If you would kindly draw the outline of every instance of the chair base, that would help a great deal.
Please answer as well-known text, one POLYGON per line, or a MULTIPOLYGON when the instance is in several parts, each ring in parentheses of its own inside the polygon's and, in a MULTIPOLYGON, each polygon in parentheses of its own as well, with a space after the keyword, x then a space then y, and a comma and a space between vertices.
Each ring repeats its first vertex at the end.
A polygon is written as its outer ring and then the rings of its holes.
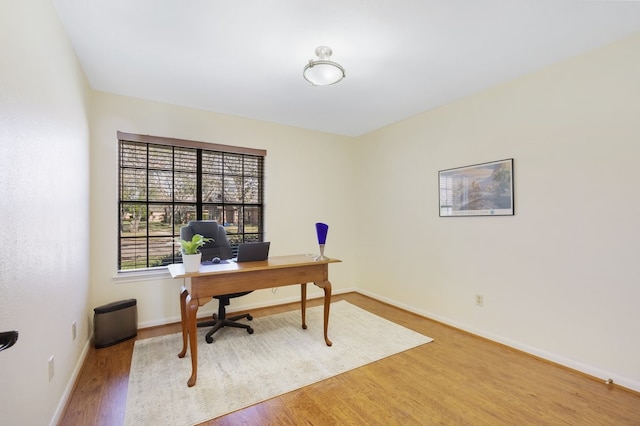
POLYGON ((205 338, 206 342, 210 344, 214 341, 213 334, 224 327, 245 328, 249 334, 253 334, 254 330, 250 325, 238 322, 237 321, 241 319, 246 319, 250 321, 254 318, 249 313, 230 317, 226 317, 222 303, 221 302, 222 316, 219 311, 218 315, 214 314, 213 319, 197 323, 197 327, 212 327, 206 335, 205 338))

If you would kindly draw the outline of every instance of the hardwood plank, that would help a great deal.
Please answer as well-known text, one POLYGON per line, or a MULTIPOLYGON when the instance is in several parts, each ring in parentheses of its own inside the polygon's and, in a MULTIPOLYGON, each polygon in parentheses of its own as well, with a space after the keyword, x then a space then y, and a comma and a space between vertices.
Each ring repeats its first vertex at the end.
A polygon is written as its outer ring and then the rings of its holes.
MULTIPOLYGON (((272 399, 204 423, 209 426, 244 425, 347 425, 351 424, 420 425, 431 424, 464 425, 640 425, 640 394, 612 385, 504 346, 385 304, 357 293, 333 296, 333 300, 344 300, 401 325, 432 337, 435 341, 272 399)), ((64 414, 59 425, 121 425, 124 418, 128 378, 134 339, 108 348, 91 349, 64 414)), ((138 339, 179 332, 178 323, 139 331, 138 339)), ((251 310, 255 317, 299 309, 299 302, 285 305, 251 310)), ((308 306, 322 305, 322 299, 310 300, 308 306)))

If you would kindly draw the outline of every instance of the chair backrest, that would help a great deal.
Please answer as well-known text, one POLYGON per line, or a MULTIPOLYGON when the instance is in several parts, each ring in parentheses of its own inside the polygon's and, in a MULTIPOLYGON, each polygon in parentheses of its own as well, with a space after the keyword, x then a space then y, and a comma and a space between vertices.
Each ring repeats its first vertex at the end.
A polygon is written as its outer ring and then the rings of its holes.
POLYGON ((206 238, 212 238, 214 241, 206 243, 200 250, 202 254, 202 261, 208 261, 215 257, 218 257, 223 260, 232 258, 232 251, 226 235, 226 230, 223 226, 212 220, 204 220, 200 221, 191 221, 185 226, 181 227, 180 232, 180 239, 189 240, 196 234, 200 234, 206 238))

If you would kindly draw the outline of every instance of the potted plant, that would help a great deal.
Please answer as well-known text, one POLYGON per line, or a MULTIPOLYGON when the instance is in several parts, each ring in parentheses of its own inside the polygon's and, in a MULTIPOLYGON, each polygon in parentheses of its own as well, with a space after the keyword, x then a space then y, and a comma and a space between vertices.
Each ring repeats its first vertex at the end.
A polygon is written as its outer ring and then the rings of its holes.
POLYGON ((180 245, 185 272, 198 272, 202 254, 199 249, 208 242, 215 241, 211 238, 206 238, 199 234, 195 234, 191 240, 176 239, 176 244, 180 245))

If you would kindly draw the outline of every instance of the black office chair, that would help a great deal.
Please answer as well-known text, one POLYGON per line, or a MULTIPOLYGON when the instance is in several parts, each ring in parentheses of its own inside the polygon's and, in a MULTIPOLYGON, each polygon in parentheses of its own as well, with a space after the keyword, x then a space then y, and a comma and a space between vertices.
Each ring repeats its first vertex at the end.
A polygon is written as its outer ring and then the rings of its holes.
MULTIPOLYGON (((186 240, 190 240, 196 233, 215 240, 205 244, 200 250, 202 254, 202 261, 210 261, 215 257, 225 260, 232 258, 232 251, 226 235, 226 229, 215 221, 207 220, 201 221, 191 221, 185 226, 181 227, 180 234, 180 238, 186 240)), ((236 322, 241 319, 246 319, 250 321, 254 318, 248 313, 230 317, 226 317, 226 308, 230 303, 230 299, 243 296, 252 292, 250 291, 242 292, 218 296, 213 297, 219 301, 218 313, 213 315, 213 320, 198 322, 197 327, 212 327, 205 337, 207 343, 213 343, 213 337, 211 336, 223 327, 233 327, 246 329, 249 334, 253 334, 254 330, 247 324, 236 322)))

